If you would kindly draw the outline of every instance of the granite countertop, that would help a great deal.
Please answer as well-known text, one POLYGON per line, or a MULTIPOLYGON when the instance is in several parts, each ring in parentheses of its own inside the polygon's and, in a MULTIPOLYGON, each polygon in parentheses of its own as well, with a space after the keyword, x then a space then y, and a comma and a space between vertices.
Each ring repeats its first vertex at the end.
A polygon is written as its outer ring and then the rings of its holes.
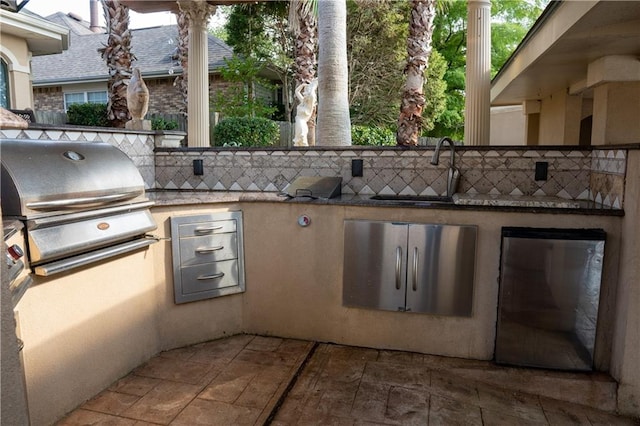
POLYGON ((299 197, 291 198, 276 192, 213 191, 212 191, 161 190, 163 191, 147 191, 150 200, 155 202, 155 206, 174 206, 194 204, 253 202, 301 203, 321 205, 345 205, 369 207, 421 208, 463 210, 494 211, 532 213, 576 214, 587 215, 624 216, 624 210, 611 208, 588 200, 568 200, 556 197, 540 196, 495 195, 481 194, 455 194, 453 203, 412 202, 392 200, 372 200, 370 195, 362 195, 344 194, 338 197, 329 199, 316 199, 308 197, 299 197))

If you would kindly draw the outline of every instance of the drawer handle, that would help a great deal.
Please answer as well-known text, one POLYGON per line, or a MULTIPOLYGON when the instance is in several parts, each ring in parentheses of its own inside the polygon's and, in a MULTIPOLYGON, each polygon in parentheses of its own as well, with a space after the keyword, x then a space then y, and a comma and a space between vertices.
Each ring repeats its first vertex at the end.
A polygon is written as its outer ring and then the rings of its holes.
POLYGON ((197 228, 193 231, 197 234, 201 234, 212 233, 218 230, 223 229, 223 226, 213 226, 209 227, 205 227, 197 228))
POLYGON ((225 247, 223 246, 218 246, 214 247, 197 248, 195 253, 202 254, 207 254, 216 251, 222 250, 225 247))
POLYGON ((221 273, 214 274, 210 275, 202 275, 197 277, 197 280, 209 280, 216 279, 224 277, 225 274, 221 272, 221 273))

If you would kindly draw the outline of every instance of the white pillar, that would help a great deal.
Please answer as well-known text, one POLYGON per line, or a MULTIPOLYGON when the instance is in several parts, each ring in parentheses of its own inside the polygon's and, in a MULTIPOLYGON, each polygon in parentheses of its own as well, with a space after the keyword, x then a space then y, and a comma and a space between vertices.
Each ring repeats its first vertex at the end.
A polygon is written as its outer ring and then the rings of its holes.
POLYGON ((215 13, 217 7, 209 5, 205 0, 179 0, 178 4, 181 10, 188 15, 189 22, 188 69, 189 74, 188 79, 188 147, 210 147, 209 134, 209 92, 208 59, 208 42, 207 23, 210 16, 215 13))
POLYGON ((490 102, 491 58, 491 0, 468 0, 466 75, 465 124, 464 139, 465 145, 488 145, 490 141, 490 102))

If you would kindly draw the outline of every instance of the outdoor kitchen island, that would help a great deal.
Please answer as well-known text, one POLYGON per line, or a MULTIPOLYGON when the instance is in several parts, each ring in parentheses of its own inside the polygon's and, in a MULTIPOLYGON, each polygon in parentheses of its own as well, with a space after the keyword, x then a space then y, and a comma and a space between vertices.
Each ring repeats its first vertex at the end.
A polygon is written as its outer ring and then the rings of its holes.
MULTIPOLYGON (((191 171, 194 156, 205 155, 205 180, 210 171, 228 173, 221 165, 212 166, 208 156, 215 155, 228 162, 229 172, 240 166, 249 171, 268 160, 291 161, 278 151, 196 152, 159 150, 155 152, 155 185, 146 157, 134 160, 145 172, 153 219, 159 228, 152 233, 160 240, 148 248, 55 277, 37 277, 17 307, 33 424, 48 424, 106 388, 160 352, 240 333, 255 334, 484 360, 492 360, 496 330, 501 228, 505 226, 560 228, 595 228, 604 230, 607 235, 595 353, 595 369, 607 372, 618 381, 618 406, 633 407, 640 391, 640 340, 633 326, 640 320, 637 299, 640 295, 637 254, 640 250, 640 149, 626 149, 626 171, 616 175, 610 189, 617 191, 625 206, 596 209, 592 204, 580 202, 578 207, 523 206, 521 197, 518 205, 410 205, 389 201, 370 200, 370 195, 343 194, 340 198, 328 200, 286 199, 275 190, 235 191, 169 189, 171 185, 196 187, 186 170, 191 171), (344 307, 342 301, 342 280, 344 245, 344 221, 353 219, 478 226, 475 271, 471 316, 445 316, 344 307), (245 276, 246 290, 241 293, 178 305, 174 304, 170 218, 240 210, 243 216, 245 276), (299 217, 309 218, 309 226, 300 226, 299 217), (184 183, 177 182, 173 175, 187 176, 184 183), (240 163, 254 156, 254 164, 240 163)), ((323 164, 323 152, 307 151, 292 152, 300 158, 300 168, 308 164, 323 164)), ((398 151, 404 158, 402 165, 422 170, 416 156, 430 157, 428 149, 423 152, 398 151)), ((384 158, 398 165, 394 150, 381 150, 376 165, 384 158)), ((480 153, 492 168, 499 160, 489 151, 480 153)), ((600 164, 595 151, 592 160, 589 152, 583 166, 600 164)), ((467 150, 462 157, 475 164, 478 154, 467 150)), ((436 179, 442 171, 426 168, 423 173, 436 179)), ((341 155, 339 151, 329 164, 339 164, 341 155)), ((374 151, 355 152, 365 158, 374 151)), ((470 179, 477 179, 471 171, 463 172, 470 179)), ((575 151, 569 151, 566 156, 573 159, 575 151)), ((385 168, 374 179, 385 176, 385 168)), ((562 169, 553 173, 564 177, 562 169)))
POLYGON ((393 349, 470 359, 490 360, 493 356, 498 288, 501 226, 599 228, 607 232, 607 249, 602 280, 602 297, 595 360, 597 370, 609 371, 615 318, 614 312, 622 221, 621 211, 585 209, 556 209, 461 206, 408 207, 377 204, 366 197, 347 196, 334 200, 288 200, 275 194, 228 192, 149 191, 149 198, 156 203, 150 210, 158 227, 154 234, 161 240, 146 250, 54 279, 39 279, 25 295, 19 309, 32 416, 36 423, 62 415, 117 380, 158 352, 240 333, 245 333, 386 349, 393 349), (346 219, 358 219, 423 223, 469 224, 478 226, 476 266, 471 317, 463 317, 391 312, 345 307, 342 303, 343 224, 346 219), (246 292, 179 305, 174 304, 170 223, 171 217, 240 210, 243 216, 246 292), (311 220, 309 226, 301 227, 297 219, 304 214, 311 220))

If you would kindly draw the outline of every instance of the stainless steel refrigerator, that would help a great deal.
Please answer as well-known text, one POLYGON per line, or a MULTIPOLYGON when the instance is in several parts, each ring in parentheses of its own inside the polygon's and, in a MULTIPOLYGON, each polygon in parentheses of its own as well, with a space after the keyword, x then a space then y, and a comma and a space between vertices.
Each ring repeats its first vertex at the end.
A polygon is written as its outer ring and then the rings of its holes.
POLYGON ((502 229, 502 244, 495 361, 501 364, 584 371, 592 370, 605 241, 606 234, 603 230, 585 229, 545 229, 508 227, 502 229))

